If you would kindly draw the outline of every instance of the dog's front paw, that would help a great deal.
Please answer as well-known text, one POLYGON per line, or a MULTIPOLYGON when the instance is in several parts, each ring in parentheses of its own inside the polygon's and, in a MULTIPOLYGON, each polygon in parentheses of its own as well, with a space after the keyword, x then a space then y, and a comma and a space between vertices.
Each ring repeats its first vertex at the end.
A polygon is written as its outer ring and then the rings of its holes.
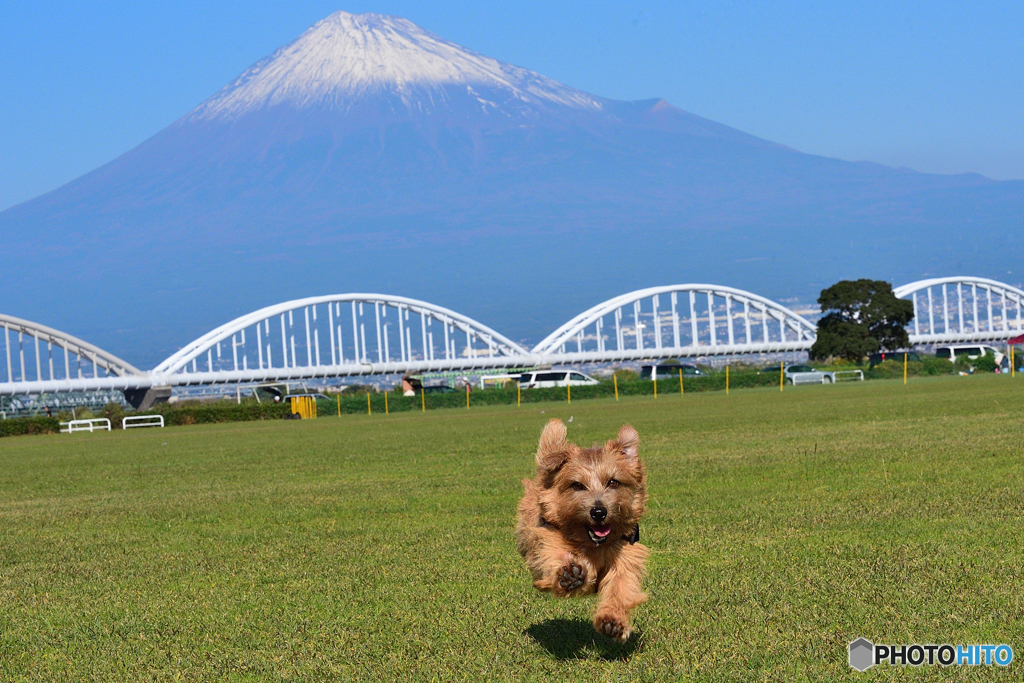
POLYGON ((580 588, 586 583, 587 577, 587 572, 586 567, 570 558, 566 562, 558 571, 556 578, 560 593, 566 595, 580 588))
POLYGON ((610 613, 601 613, 595 616, 593 624, 596 630, 603 635, 621 642, 626 642, 630 637, 632 630, 626 618, 617 616, 610 613))

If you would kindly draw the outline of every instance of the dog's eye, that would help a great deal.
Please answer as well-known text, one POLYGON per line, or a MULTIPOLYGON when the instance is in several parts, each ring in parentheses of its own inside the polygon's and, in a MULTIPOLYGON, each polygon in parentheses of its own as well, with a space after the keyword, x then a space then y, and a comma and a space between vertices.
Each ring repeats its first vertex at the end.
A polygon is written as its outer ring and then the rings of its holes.
POLYGON ((609 488, 614 489, 618 487, 621 483, 614 479, 610 479, 607 485, 608 487, 609 488))
POLYGON ((574 490, 578 491, 582 491, 586 490, 586 487, 582 484, 578 482, 573 482, 571 486, 574 490))

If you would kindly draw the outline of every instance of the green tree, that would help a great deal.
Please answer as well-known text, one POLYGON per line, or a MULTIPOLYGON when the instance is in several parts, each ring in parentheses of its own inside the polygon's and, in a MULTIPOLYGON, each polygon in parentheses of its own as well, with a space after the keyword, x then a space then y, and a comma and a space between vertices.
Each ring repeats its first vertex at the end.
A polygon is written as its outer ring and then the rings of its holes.
POLYGON ((810 350, 810 358, 842 357, 854 361, 859 361, 869 354, 881 350, 891 351, 909 346, 909 339, 905 327, 913 317, 913 304, 909 301, 897 299, 890 284, 883 281, 862 279, 841 281, 822 291, 818 300, 825 315, 819 321, 816 341, 810 350))
POLYGON ((978 358, 974 361, 974 366, 976 370, 983 372, 994 372, 998 366, 994 355, 991 351, 987 351, 985 355, 978 358))

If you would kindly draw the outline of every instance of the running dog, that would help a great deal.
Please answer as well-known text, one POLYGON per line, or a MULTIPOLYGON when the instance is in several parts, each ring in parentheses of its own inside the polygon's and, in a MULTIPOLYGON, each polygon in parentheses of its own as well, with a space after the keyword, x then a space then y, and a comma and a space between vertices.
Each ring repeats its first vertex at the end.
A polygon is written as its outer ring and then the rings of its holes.
POLYGON ((638 455, 639 436, 629 424, 621 427, 615 440, 587 449, 568 442, 566 427, 560 420, 552 419, 545 427, 541 435, 536 457, 537 473, 533 480, 524 480, 525 493, 518 508, 517 547, 532 574, 534 587, 563 598, 598 593, 599 599, 592 621, 595 629, 605 636, 625 642, 632 632, 629 613, 648 598, 641 589, 648 549, 639 543, 639 524, 647 499, 644 466, 638 455))

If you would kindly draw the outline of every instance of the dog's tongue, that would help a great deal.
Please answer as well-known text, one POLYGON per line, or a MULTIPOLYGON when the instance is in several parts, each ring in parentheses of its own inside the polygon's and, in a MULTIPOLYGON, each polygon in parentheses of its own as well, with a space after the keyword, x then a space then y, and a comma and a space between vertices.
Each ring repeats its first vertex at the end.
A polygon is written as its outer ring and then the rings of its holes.
POLYGON ((597 537, 602 538, 606 537, 610 532, 610 525, 591 526, 592 530, 597 537))

